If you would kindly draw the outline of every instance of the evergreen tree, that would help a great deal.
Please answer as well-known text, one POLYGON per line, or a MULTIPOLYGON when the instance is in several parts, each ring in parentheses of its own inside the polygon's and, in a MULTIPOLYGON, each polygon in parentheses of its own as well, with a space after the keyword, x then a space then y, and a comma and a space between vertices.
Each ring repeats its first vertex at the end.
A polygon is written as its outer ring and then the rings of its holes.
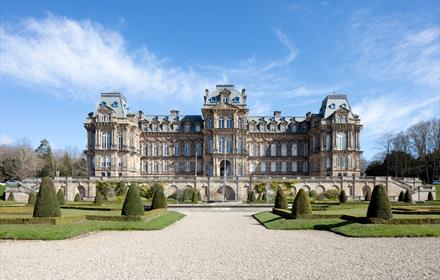
POLYGON ((250 194, 250 202, 252 203, 256 202, 257 199, 256 198, 255 192, 253 191, 251 191, 250 194))
POLYGON ((80 202, 81 201, 81 197, 79 193, 76 193, 75 197, 74 198, 74 202, 80 202))
POLYGON ((308 196, 304 190, 305 189, 300 189, 296 196, 292 206, 292 216, 295 218, 306 218, 312 215, 312 213, 310 201, 308 196))
POLYGON ((347 196, 344 190, 341 190, 339 197, 339 202, 341 203, 345 203, 347 200, 347 196))
POLYGON ((433 195, 431 191, 430 193, 429 191, 427 200, 429 201, 433 201, 434 199, 433 200, 433 195))
POLYGON ((167 201, 162 188, 158 188, 155 192, 153 196, 153 199, 151 205, 151 210, 156 209, 165 208, 166 210, 167 206, 167 201))
POLYGON ((52 178, 48 177, 43 177, 40 186, 35 204, 33 213, 33 217, 60 217, 61 213, 56 194, 52 178))
POLYGON ((35 205, 36 201, 36 194, 33 192, 32 191, 29 195, 27 204, 29 205, 33 205, 31 206, 35 205))
POLYGON ((97 190, 96 193, 94 201, 95 206, 96 205, 101 205, 103 202, 103 198, 101 193, 97 190))
POLYGON ((125 199, 121 213, 121 215, 126 216, 140 216, 144 215, 144 207, 140 197, 140 194, 138 186, 136 183, 132 183, 129 188, 127 193, 125 199))
POLYGON ((57 193, 57 198, 59 205, 64 205, 66 204, 64 192, 62 188, 60 188, 57 193))
POLYGON ((274 208, 284 209, 288 209, 287 199, 285 194, 281 187, 279 187, 277 191, 276 196, 274 208))
POLYGON ((392 218, 392 213, 388 196, 383 185, 376 185, 373 190, 372 196, 369 205, 367 213, 367 218, 375 218, 387 220, 391 220, 392 218))

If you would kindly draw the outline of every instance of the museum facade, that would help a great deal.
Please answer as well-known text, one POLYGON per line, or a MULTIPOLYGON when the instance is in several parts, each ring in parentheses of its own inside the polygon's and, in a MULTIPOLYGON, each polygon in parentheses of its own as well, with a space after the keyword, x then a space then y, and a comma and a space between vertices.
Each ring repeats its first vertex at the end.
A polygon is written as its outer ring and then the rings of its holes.
POLYGON ((84 125, 87 131, 87 146, 86 153, 91 177, 199 176, 204 177, 217 177, 282 176, 360 176, 360 131, 362 127, 359 116, 352 112, 346 95, 332 94, 324 98, 319 113, 308 113, 304 116, 286 116, 275 110, 272 116, 249 116, 246 89, 238 90, 232 85, 217 85, 214 90, 205 90, 201 115, 181 115, 176 109, 165 115, 148 115, 141 111, 129 112, 126 98, 121 93, 102 93, 96 110, 88 115, 84 125))

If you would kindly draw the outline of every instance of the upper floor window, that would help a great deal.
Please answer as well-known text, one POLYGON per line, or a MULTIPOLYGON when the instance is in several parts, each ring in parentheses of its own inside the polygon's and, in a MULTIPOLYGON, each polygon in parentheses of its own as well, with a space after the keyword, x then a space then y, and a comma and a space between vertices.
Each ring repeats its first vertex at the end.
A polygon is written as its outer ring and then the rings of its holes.
POLYGON ((256 156, 256 147, 254 146, 257 146, 253 143, 251 143, 249 149, 249 155, 252 156, 256 156))
POLYGON ((256 127, 254 123, 250 124, 250 130, 251 132, 255 132, 256 131, 256 127))
POLYGON ((154 161, 153 164, 153 172, 154 174, 158 174, 159 172, 159 165, 157 161, 154 161))
POLYGON ((292 126, 291 124, 291 131, 293 132, 297 132, 297 127, 294 123, 292 126))
POLYGON ((271 163, 271 172, 276 172, 276 163, 277 162, 273 161, 271 163))
POLYGON ((296 161, 292 161, 292 167, 291 165, 292 172, 297 172, 297 162, 296 161))
POLYGON ((240 102, 240 98, 238 97, 234 97, 232 100, 233 103, 239 103, 240 102))
POLYGON ((346 133, 344 132, 338 132, 336 136, 336 143, 338 150, 346 150, 347 148, 346 133))
POLYGON ((208 127, 209 129, 213 128, 213 117, 209 117, 208 120, 208 127))
POLYGON ((185 162, 184 166, 185 172, 190 172, 191 166, 190 165, 190 161, 189 160, 185 160, 185 162))
POLYGON ((111 114, 106 114, 108 115, 102 115, 101 120, 104 122, 111 122, 112 118, 111 114))
POLYGON ((297 156, 297 145, 296 143, 292 143, 291 151, 291 155, 293 156, 297 156))
POLYGON ((266 124, 264 123, 260 123, 259 126, 259 131, 261 132, 265 132, 266 130, 266 124))
POLYGON ((225 144, 225 138, 223 137, 219 137, 218 140, 218 145, 219 151, 220 153, 224 153, 226 151, 224 150, 225 144))
POLYGON ((153 149, 152 153, 153 151, 153 156, 158 156, 159 154, 159 148, 157 143, 154 143, 153 145, 153 149))
POLYGON ((325 167, 326 169, 330 169, 331 167, 331 158, 330 157, 326 157, 325 162, 325 167))
POLYGON ((201 156, 202 152, 201 145, 200 143, 196 143, 195 148, 196 156, 201 156))
POLYGON ((184 130, 185 132, 189 132, 191 127, 191 125, 187 123, 187 124, 184 125, 184 130))
POLYGON ((324 147, 326 151, 332 150, 331 149, 331 136, 328 132, 325 136, 324 147))
POLYGON ((260 144, 259 149, 260 147, 260 156, 262 156, 262 157, 266 155, 266 149, 265 144, 260 144))
POLYGON ((160 130, 158 128, 158 124, 152 124, 152 130, 156 132, 156 131, 160 130))
POLYGON ((272 143, 274 144, 271 144, 271 156, 276 156, 276 144, 272 143))
POLYGON ((272 132, 276 132, 276 125, 274 124, 270 124, 270 131, 272 132))
POLYGON ((249 171, 250 173, 255 172, 255 163, 253 162, 252 161, 249 165, 249 171))
POLYGON ((174 154, 175 156, 179 156, 180 154, 180 149, 178 148, 180 148, 178 143, 174 144, 174 154))
POLYGON ((167 157, 168 155, 169 157, 169 145, 167 144, 163 144, 163 156, 167 157))
POLYGON ((308 144, 307 143, 303 143, 303 147, 302 145, 303 149, 303 154, 302 152, 303 156, 307 156, 308 154, 308 144))
POLYGON ((163 168, 163 173, 168 173, 169 171, 169 165, 168 161, 164 161, 163 163, 162 170, 163 168))
POLYGON ((186 143, 184 147, 184 155, 188 157, 189 156, 191 156, 191 145, 188 143, 186 143))
POLYGON ((243 167, 240 163, 237 168, 237 176, 242 176, 243 174, 243 167))
POLYGON ((287 145, 286 143, 282 143, 281 146, 281 156, 287 156, 287 145))
POLYGON ((196 124, 195 129, 196 132, 200 132, 201 131, 201 127, 200 124, 196 124))
POLYGON ((228 103, 228 97, 223 97, 223 103, 228 103))
POLYGON ((111 149, 111 132, 105 131, 102 134, 101 148, 104 149, 111 149))
POLYGON ((260 172, 264 173, 265 171, 266 173, 266 164, 264 161, 260 163, 260 172))
POLYGON ((141 143, 141 154, 142 156, 146 156, 147 154, 147 145, 145 143, 141 143))
POLYGON ((118 147, 120 150, 123 149, 123 143, 124 145, 123 136, 123 132, 121 132, 120 134, 119 132, 118 139, 118 147))
POLYGON ((286 173, 287 169, 287 165, 286 162, 281 162, 281 171, 282 173, 286 173))
POLYGON ((164 132, 168 132, 169 130, 169 126, 166 124, 165 123, 162 127, 162 129, 164 132))
POLYGON ((280 130, 281 132, 285 132, 286 130, 286 126, 284 124, 280 124, 280 130))
POLYGON ((224 128, 224 118, 223 117, 219 117, 218 120, 218 128, 224 128))
POLYGON ((208 139, 208 153, 212 153, 213 149, 213 139, 214 138, 210 137, 208 139))
POLYGON ((226 141, 227 147, 226 146, 227 150, 227 153, 232 153, 233 151, 233 144, 232 139, 231 137, 227 137, 226 141))
POLYGON ((243 128, 243 120, 240 116, 240 118, 238 118, 238 128, 241 129, 243 128))
POLYGON ((238 138, 237 141, 237 145, 236 149, 237 147, 237 152, 241 154, 243 149, 243 142, 241 138, 238 138))
POLYGON ((233 124, 232 117, 228 116, 226 119, 226 127, 228 128, 232 128, 233 126, 233 124))
POLYGON ((308 162, 306 161, 305 160, 302 164, 302 171, 303 173, 307 173, 308 171, 308 162))

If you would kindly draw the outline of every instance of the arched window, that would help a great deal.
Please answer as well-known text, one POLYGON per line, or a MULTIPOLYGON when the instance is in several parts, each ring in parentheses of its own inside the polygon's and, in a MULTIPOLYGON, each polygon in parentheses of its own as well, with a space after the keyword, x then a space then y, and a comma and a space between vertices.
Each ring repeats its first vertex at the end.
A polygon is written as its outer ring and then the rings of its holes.
POLYGON ((208 128, 211 129, 213 128, 213 119, 214 118, 210 117, 208 119, 208 128))
POLYGON ((346 133, 344 132, 338 132, 336 137, 337 142, 337 146, 338 150, 346 150, 347 148, 346 133))
POLYGON ((226 119, 226 127, 228 128, 232 128, 233 126, 232 117, 230 116, 229 115, 226 119))
POLYGON ((101 148, 104 149, 111 149, 111 133, 107 131, 105 131, 102 133, 102 137, 101 148))
POLYGON ((224 118, 223 117, 219 117, 218 122, 218 128, 224 128, 224 118))
POLYGON ((241 129, 243 128, 243 119, 242 118, 238 118, 238 128, 241 129))

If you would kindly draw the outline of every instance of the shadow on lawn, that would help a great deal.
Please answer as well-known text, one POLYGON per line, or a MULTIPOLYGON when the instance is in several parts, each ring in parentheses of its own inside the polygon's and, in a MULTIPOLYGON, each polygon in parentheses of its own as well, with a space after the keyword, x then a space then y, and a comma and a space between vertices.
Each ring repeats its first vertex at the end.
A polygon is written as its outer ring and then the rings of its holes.
POLYGON ((353 221, 347 220, 345 221, 333 224, 318 224, 313 226, 314 229, 317 230, 331 230, 335 228, 337 228, 343 226, 349 225, 357 222, 353 221))

